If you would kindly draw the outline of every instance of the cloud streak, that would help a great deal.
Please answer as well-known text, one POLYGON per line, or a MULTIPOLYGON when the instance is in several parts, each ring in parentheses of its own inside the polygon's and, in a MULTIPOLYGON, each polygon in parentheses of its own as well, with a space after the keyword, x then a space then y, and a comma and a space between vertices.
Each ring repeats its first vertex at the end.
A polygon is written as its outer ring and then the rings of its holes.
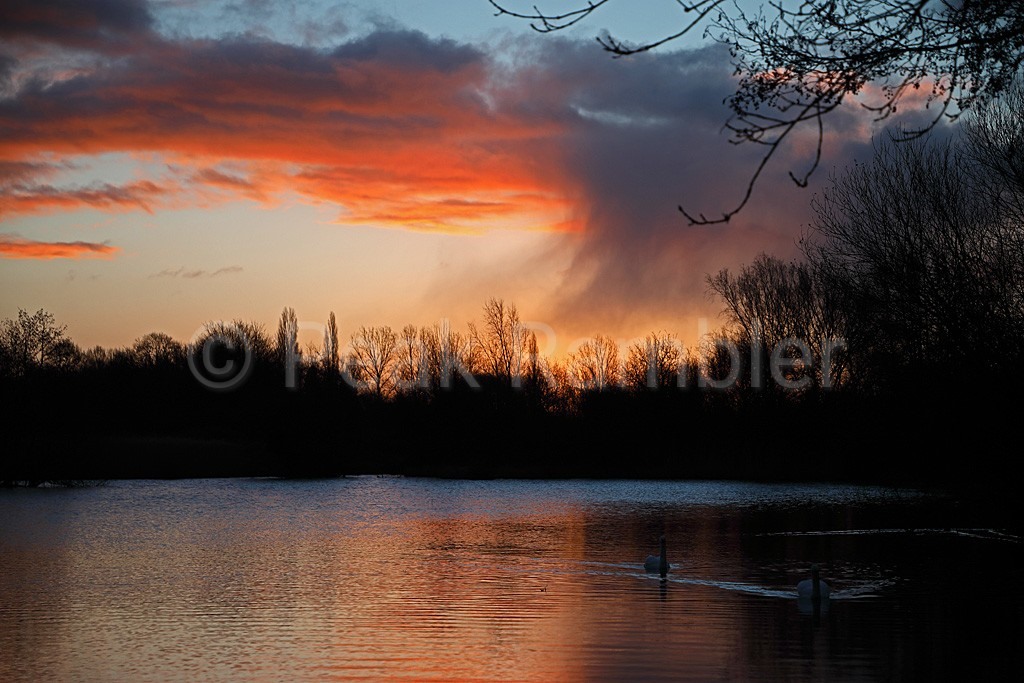
POLYGON ((150 278, 175 278, 179 277, 187 279, 210 278, 227 275, 240 273, 244 271, 243 267, 234 265, 210 271, 202 269, 186 270, 183 266, 176 269, 166 269, 154 274, 150 275, 150 278))
POLYGON ((120 249, 105 243, 97 243, 80 241, 70 242, 47 242, 26 239, 16 235, 8 234, 0 234, 0 257, 11 259, 26 259, 47 260, 61 258, 68 259, 91 258, 112 258, 120 249))
POLYGON ((142 210, 148 213, 153 213, 155 203, 170 192, 168 188, 148 180, 144 180, 122 185, 103 183, 83 188, 62 188, 51 185, 11 185, 0 194, 0 215, 44 212, 52 210, 67 210, 87 207, 108 210, 142 210))

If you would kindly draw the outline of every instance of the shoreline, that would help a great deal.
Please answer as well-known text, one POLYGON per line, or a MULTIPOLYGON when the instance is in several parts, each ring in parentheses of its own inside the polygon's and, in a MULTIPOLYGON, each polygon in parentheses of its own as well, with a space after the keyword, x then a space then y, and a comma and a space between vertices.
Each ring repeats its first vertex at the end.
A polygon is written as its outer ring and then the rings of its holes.
POLYGON ((30 455, 19 462, 9 457, 0 481, 110 480, 234 478, 338 478, 347 476, 418 477, 463 480, 539 480, 738 481, 756 483, 843 484, 954 492, 986 488, 984 484, 945 481, 940 477, 872 476, 863 469, 842 471, 826 467, 797 474, 798 467, 780 467, 786 460, 778 454, 764 453, 759 460, 737 454, 693 459, 654 457, 556 458, 536 452, 517 460, 494 458, 485 462, 468 462, 462 457, 429 453, 414 460, 390 448, 377 453, 339 454, 333 457, 311 454, 309 449, 281 449, 264 440, 172 434, 136 435, 78 437, 58 436, 16 440, 9 452, 30 455))

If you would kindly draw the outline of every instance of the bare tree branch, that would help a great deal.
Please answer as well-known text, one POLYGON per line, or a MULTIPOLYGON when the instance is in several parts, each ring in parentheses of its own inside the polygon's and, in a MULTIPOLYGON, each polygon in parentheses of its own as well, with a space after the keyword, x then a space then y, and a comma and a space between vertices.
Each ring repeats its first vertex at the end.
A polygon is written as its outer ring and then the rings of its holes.
MULTIPOLYGON (((789 136, 805 125, 816 125, 818 142, 807 172, 787 174, 802 188, 820 164, 824 137, 823 119, 850 97, 865 97, 868 84, 878 87, 878 100, 858 102, 879 121, 896 113, 902 104, 923 91, 923 108, 938 104, 936 114, 920 128, 904 131, 905 141, 922 136, 944 119, 955 120, 961 113, 1006 91, 1024 64, 1024 5, 1017 0, 963 0, 956 2, 929 0, 808 0, 798 3, 770 2, 751 12, 724 0, 676 0, 685 17, 680 28, 661 37, 636 44, 612 36, 598 37, 599 44, 616 58, 656 49, 703 28, 703 36, 728 46, 739 81, 735 93, 726 100, 733 113, 726 125, 734 143, 762 144, 768 148, 750 176, 738 204, 716 217, 678 207, 691 224, 726 223, 748 204, 754 188, 772 157, 789 136)), ((549 14, 534 4, 529 11, 516 11, 495 0, 488 0, 499 14, 529 21, 542 34, 562 30, 581 22, 610 4, 610 0, 591 1, 572 10, 549 14)))

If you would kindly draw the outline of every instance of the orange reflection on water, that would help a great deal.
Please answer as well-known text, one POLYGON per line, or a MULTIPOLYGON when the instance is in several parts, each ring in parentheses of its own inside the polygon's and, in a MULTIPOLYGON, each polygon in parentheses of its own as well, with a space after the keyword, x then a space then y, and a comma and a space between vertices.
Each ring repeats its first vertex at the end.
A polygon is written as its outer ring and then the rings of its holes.
MULTIPOLYGON (((755 680, 818 680, 843 675, 877 679, 895 661, 907 671, 933 672, 957 651, 947 646, 957 623, 939 618, 944 609, 970 616, 974 603, 935 604, 931 598, 949 572, 922 575, 926 601, 845 600, 815 617, 802 614, 789 592, 791 567, 802 566, 803 557, 878 555, 879 566, 894 554, 919 555, 903 538, 822 537, 761 532, 768 528, 862 525, 864 513, 838 507, 830 514, 763 504, 764 490, 752 491, 750 507, 659 502, 635 504, 648 493, 626 484, 560 484, 350 480, 329 482, 132 482, 58 497, 0 495, 0 680, 84 680, 97 681, 401 679, 422 680, 755 680), (672 570, 666 580, 644 573, 641 562, 666 535, 672 570), (928 661, 905 657, 918 650, 930 652, 928 661)), ((672 496, 737 497, 748 495, 727 484, 677 484, 672 496)), ((965 571, 956 553, 937 554, 955 571, 965 571)), ((872 565, 860 563, 844 580, 864 579, 872 565)), ((1019 602, 1004 600, 986 609, 1019 610, 1019 602)), ((999 641, 997 632, 975 619, 971 625, 999 641)), ((828 564, 842 589, 841 562, 828 564)), ((980 546, 998 560, 1001 546, 980 546)))

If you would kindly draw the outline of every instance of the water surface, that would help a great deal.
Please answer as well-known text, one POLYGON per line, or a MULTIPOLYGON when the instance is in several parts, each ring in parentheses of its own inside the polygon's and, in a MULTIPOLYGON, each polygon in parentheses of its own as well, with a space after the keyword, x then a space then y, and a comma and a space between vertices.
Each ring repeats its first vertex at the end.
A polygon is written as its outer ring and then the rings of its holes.
POLYGON ((747 484, 726 482, 460 481, 366 477, 315 481, 261 479, 114 482, 85 490, 0 490, 0 680, 134 681, 387 679, 444 680, 853 680, 1017 677, 1022 661, 1020 538, 942 498, 910 491, 847 486, 747 484), (796 599, 794 587, 817 562, 834 595, 817 609, 796 599), (672 570, 665 579, 643 572, 643 558, 656 552, 660 535, 666 536, 672 570))

